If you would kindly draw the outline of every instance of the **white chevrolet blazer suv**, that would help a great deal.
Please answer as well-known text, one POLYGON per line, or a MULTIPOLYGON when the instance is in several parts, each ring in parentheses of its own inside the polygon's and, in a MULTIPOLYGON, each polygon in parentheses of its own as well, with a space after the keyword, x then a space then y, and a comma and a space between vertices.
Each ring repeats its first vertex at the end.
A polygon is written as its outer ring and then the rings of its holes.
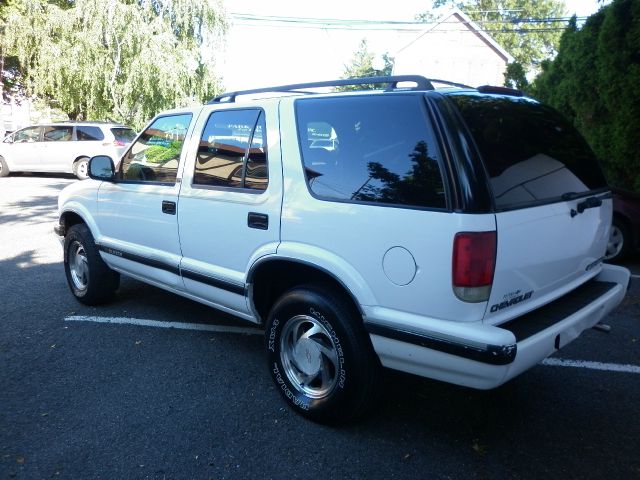
POLYGON ((603 263, 612 217, 612 195, 593 152, 572 126, 555 111, 515 91, 498 87, 433 87, 433 81, 416 76, 340 80, 228 93, 203 106, 164 112, 153 119, 118 162, 104 155, 90 159, 89 180, 68 186, 59 196, 59 222, 54 229, 63 241, 65 274, 72 293, 83 304, 95 305, 112 299, 124 274, 263 326, 268 370, 286 402, 299 413, 318 422, 343 422, 361 415, 374 402, 382 366, 477 389, 493 389, 529 369, 595 325, 623 300, 629 281, 629 270, 603 263), (326 91, 347 85, 380 85, 379 90, 326 91))

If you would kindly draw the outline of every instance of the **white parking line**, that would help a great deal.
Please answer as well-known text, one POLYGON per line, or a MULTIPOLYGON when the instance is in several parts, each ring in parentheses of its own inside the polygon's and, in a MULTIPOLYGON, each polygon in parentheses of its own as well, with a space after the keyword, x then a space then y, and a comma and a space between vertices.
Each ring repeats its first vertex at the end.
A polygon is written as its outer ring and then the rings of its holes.
MULTIPOLYGON (((252 328, 216 325, 175 322, 170 322, 122 317, 69 316, 63 320, 73 322, 92 322, 97 323, 120 324, 160 328, 172 328, 186 330, 191 330, 206 331, 218 333, 229 333, 259 335, 263 335, 263 331, 257 328, 252 328)), ((560 359, 556 358, 547 358, 541 362, 542 365, 564 367, 582 368, 605 371, 619 372, 640 374, 640 366, 632 365, 604 363, 589 361, 560 359)))
POLYGON ((551 366, 583 368, 606 371, 630 373, 640 374, 640 366, 625 364, 602 363, 598 362, 577 360, 571 360, 555 358, 548 358, 542 361, 542 365, 551 366))
POLYGON ((168 322, 152 320, 121 317, 106 317, 84 316, 69 316, 64 319, 65 321, 82 322, 107 323, 114 324, 124 324, 149 327, 162 328, 172 328, 186 330, 193 330, 206 331, 220 333, 228 333, 247 334, 262 335, 263 331, 256 328, 250 328, 216 325, 174 322, 168 322))
POLYGON ((631 274, 631 278, 633 278, 640 279, 640 275, 635 274, 631 274))

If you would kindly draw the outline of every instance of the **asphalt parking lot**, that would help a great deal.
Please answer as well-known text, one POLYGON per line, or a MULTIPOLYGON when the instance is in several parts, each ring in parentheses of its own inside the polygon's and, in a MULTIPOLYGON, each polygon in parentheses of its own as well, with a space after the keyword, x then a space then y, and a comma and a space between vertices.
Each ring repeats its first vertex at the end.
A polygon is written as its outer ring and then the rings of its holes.
POLYGON ((376 413, 358 424, 336 429, 307 422, 287 409, 269 379, 259 330, 208 308, 130 279, 124 279, 116 300, 105 307, 88 307, 78 304, 68 291, 62 266, 62 249, 52 232, 58 191, 76 180, 63 176, 27 175, 0 178, 0 478, 37 479, 278 479, 282 478, 451 479, 621 479, 640 478, 640 422, 638 415, 640 393, 640 258, 627 263, 636 276, 624 303, 605 320, 612 330, 607 333, 591 330, 546 362, 496 390, 477 391, 387 371, 384 395, 376 413))

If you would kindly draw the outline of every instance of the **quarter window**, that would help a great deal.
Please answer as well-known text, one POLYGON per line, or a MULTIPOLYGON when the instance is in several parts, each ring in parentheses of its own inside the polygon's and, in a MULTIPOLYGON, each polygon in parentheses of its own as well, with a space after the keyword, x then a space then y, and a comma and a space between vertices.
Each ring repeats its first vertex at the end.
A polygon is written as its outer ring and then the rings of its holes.
POLYGON ((111 128, 111 132, 112 132, 115 138, 116 144, 123 146, 132 142, 135 138, 136 132, 129 128, 123 128, 117 127, 119 128, 111 128))
POLYGON ((606 188, 606 181, 596 158, 586 142, 572 126, 554 110, 528 98, 501 96, 488 96, 469 93, 461 94, 450 94, 466 123, 481 154, 489 176, 496 206, 500 210, 524 208, 532 205, 560 200, 565 193, 586 194, 591 191, 606 188))
POLYGON ((199 185, 248 189, 258 191, 263 191, 267 188, 268 180, 264 114, 261 110, 253 109, 244 110, 226 110, 212 113, 208 120, 200 140, 195 168, 193 184, 199 185))
POLYGON ((176 179, 180 156, 184 144, 185 136, 192 118, 192 114, 182 114, 161 117, 157 119, 143 132, 124 157, 118 175, 119 180, 151 183, 175 183, 176 179))
POLYGON ((446 207, 446 198, 440 167, 440 154, 426 113, 423 97, 414 95, 383 95, 330 98, 303 99, 296 101, 296 108, 299 140, 307 183, 312 193, 322 199, 363 203, 384 204, 442 209, 446 207))

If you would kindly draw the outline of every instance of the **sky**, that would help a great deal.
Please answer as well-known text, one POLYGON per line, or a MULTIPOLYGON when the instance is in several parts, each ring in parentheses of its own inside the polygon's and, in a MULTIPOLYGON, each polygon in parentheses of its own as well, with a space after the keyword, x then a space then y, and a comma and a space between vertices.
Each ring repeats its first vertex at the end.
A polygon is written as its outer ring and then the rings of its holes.
MULTIPOLYGON (((378 35, 369 28, 354 28, 354 23, 348 23, 336 29, 321 29, 309 24, 301 25, 296 19, 319 19, 413 22, 416 14, 426 11, 429 0, 396 0, 390 9, 389 2, 376 2, 369 0, 324 0, 320 2, 310 2, 302 0, 226 0, 226 8, 232 23, 227 39, 221 64, 224 88, 228 91, 277 85, 339 78, 364 37, 368 37, 369 49, 379 57, 384 53, 391 53, 407 38, 414 35, 413 31, 402 31, 400 26, 396 45, 389 44, 389 36, 378 35), (289 17, 289 22, 269 22, 263 17, 289 17)), ((575 13, 579 17, 585 17, 596 12, 601 5, 595 0, 565 0, 568 16, 575 13)))

